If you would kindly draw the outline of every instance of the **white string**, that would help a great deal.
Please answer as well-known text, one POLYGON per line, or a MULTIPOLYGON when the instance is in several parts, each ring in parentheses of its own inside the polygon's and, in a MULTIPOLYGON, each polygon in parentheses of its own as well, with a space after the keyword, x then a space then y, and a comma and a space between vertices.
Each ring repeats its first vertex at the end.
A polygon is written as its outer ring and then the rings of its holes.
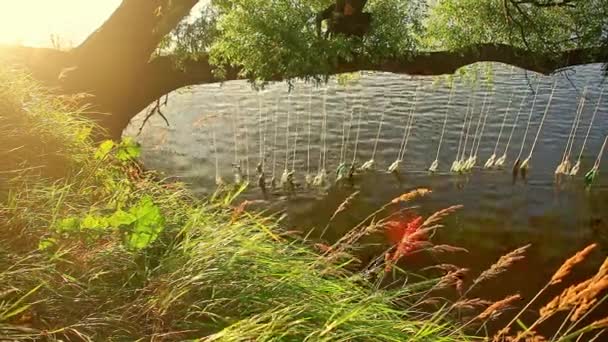
POLYGON ((348 94, 345 94, 344 101, 344 107, 346 112, 350 113, 349 116, 349 123, 345 141, 344 146, 345 144, 344 151, 344 156, 342 162, 346 162, 346 160, 350 143, 350 138, 354 122, 354 109, 352 108, 351 107, 349 111, 348 100, 348 94))
POLYGON ((340 159, 339 163, 341 164, 344 162, 346 150, 347 136, 347 128, 346 128, 348 120, 347 119, 347 113, 348 109, 346 105, 346 93, 344 93, 344 97, 343 95, 345 107, 343 112, 342 129, 342 138, 340 152, 340 159))
POLYGON ((239 111, 238 106, 238 102, 237 104, 237 108, 236 112, 233 116, 233 120, 234 140, 234 158, 235 156, 234 164, 236 165, 240 165, 239 161, 238 152, 238 122, 237 124, 238 119, 238 115, 239 111))
POLYGON ((276 172, 277 159, 278 141, 278 123, 279 103, 280 99, 279 96, 277 96, 275 109, 274 114, 274 133, 273 154, 273 161, 272 174, 272 178, 275 178, 276 172))
POLYGON ((454 87, 452 87, 450 91, 450 92, 445 112, 445 116, 442 129, 438 146, 436 156, 436 161, 439 157, 440 151, 445 132, 445 129, 447 124, 448 116, 450 109, 451 104, 454 91, 454 87))
POLYGON ((570 156, 572 152, 578 130, 583 116, 586 99, 587 88, 586 86, 583 92, 580 104, 578 119, 575 126, 570 144, 570 146, 568 149, 567 156, 570 156))
POLYGON ((327 137, 327 110, 326 106, 327 98, 327 89, 324 89, 323 102, 323 111, 322 134, 321 132, 322 136, 323 147, 321 155, 321 161, 322 169, 326 169, 326 165, 327 143, 326 144, 327 137))
POLYGON ((518 123, 518 121, 525 103, 528 97, 528 93, 527 91, 521 101, 520 105, 516 114, 511 130, 507 143, 504 150, 504 154, 505 156, 508 151, 508 149, 512 140, 513 135, 518 123))
POLYGON ((604 151, 608 140, 608 134, 605 138, 599 153, 594 164, 594 168, 595 170, 599 169, 604 151))
POLYGON ((212 131, 212 138, 214 150, 215 158, 215 176, 216 182, 218 182, 220 178, 219 171, 219 159, 217 146, 216 137, 216 133, 214 128, 212 131))
POLYGON ((534 93, 533 100, 528 120, 521 144, 519 153, 516 159, 517 161, 521 158, 527 137, 527 133, 528 133, 536 102, 540 85, 540 82, 539 82, 534 93))
POLYGON ((592 115, 587 132, 578 157, 578 161, 580 161, 590 134, 597 112, 598 113, 604 93, 604 89, 603 87, 601 91, 593 114, 592 115))
POLYGON ((488 116, 489 116, 490 108, 493 102, 493 98, 491 98, 486 106, 484 118, 479 137, 477 141, 477 147, 476 145, 474 156, 477 156, 478 152, 481 142, 485 129, 486 124, 488 116))
POLYGON ((554 95, 557 83, 557 81, 555 81, 548 101, 544 112, 540 122, 539 125, 535 138, 531 147, 529 155, 527 159, 531 158, 536 145, 538 140, 546 118, 550 108, 554 95))
POLYGON ((288 161, 290 149, 289 146, 290 124, 290 118, 291 112, 290 114, 291 108, 291 94, 288 94, 287 118, 286 124, 285 143, 285 168, 283 169, 287 170, 288 168, 288 161))
MULTIPOLYGON (((244 133, 245 137, 245 152, 246 156, 245 160, 246 164, 246 169, 247 179, 249 182, 250 178, 250 155, 249 140, 248 125, 245 119, 243 122, 244 133)), ((237 101, 237 111, 241 112, 240 111, 240 101, 241 100, 237 101)), ((240 113, 239 116, 240 118, 240 113)))
POLYGON ((503 115, 503 119, 499 132, 495 146, 493 153, 495 156, 497 151, 501 138, 506 122, 512 103, 514 96, 515 91, 514 89, 511 93, 506 109, 503 115))
POLYGON ((294 123, 295 127, 294 130, 295 134, 293 150, 292 167, 292 171, 296 172, 295 171, 296 160, 297 150, 297 146, 299 135, 298 122, 299 124, 299 115, 298 108, 296 105, 294 123))
POLYGON ((384 106, 380 118, 380 120, 377 132, 375 141, 371 158, 373 160, 377 151, 377 148, 381 131, 383 124, 385 113, 388 106, 386 102, 386 98, 385 94, 383 94, 384 106))
POLYGON ((397 160, 402 160, 403 156, 405 152, 405 148, 408 140, 409 140, 409 134, 411 130, 411 126, 413 118, 413 113, 415 110, 417 102, 418 95, 418 91, 419 87, 417 86, 416 86, 414 94, 414 100, 411 106, 410 107, 410 112, 406 121, 406 124, 404 128, 404 132, 399 151, 397 160))
POLYGON ((312 96, 313 90, 312 85, 310 89, 309 100, 309 106, 308 111, 309 109, 308 118, 308 132, 307 153, 307 172, 309 175, 310 171, 310 159, 311 145, 312 123, 312 96))
POLYGON ((416 88, 415 99, 415 100, 411 108, 408 129, 401 156, 399 160, 403 160, 405 156, 406 151, 410 136, 411 136, 411 132, 413 128, 418 101, 418 93, 420 85, 416 88))
POLYGON ((564 149, 560 166, 561 166, 565 163, 569 156, 569 151, 571 151, 570 145, 573 143, 573 136, 577 126, 578 121, 579 122, 582 111, 581 110, 581 104, 584 98, 584 96, 578 101, 577 106, 571 127, 568 137, 567 143, 564 149))
POLYGON ((484 116, 484 111, 486 106, 488 93, 486 92, 485 91, 481 110, 479 115, 478 122, 476 126, 474 137, 471 147, 471 150, 469 154, 469 157, 473 157, 473 153, 475 148, 481 123, 484 116))
POLYGON ((358 119, 356 136, 355 141, 353 152, 353 157, 352 164, 354 165, 356 161, 358 146, 360 133, 361 127, 361 119, 363 110, 360 106, 358 109, 359 109, 358 119))
POLYGON ((259 139, 259 162, 261 166, 262 162, 263 164, 264 158, 265 136, 264 136, 262 112, 262 100, 260 92, 258 90, 257 94, 258 104, 258 111, 259 139))
POLYGON ((464 160, 466 153, 467 148, 467 144, 471 127, 474 119, 474 114, 476 102, 475 98, 472 99, 472 104, 470 114, 469 121, 466 132, 463 148, 461 160, 464 160))
POLYGON ((457 152, 456 160, 460 160, 460 154, 462 145, 464 138, 465 133, 465 129, 467 125, 467 121, 470 109, 471 101, 473 95, 472 92, 469 96, 467 103, 465 114, 461 130, 461 134, 460 134, 457 152))

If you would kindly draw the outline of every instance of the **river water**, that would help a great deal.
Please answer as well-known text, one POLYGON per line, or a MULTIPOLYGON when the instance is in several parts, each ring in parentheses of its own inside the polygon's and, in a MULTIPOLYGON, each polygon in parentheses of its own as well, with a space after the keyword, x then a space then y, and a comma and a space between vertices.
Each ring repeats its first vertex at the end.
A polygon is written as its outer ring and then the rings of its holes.
MULTIPOLYGON (((455 203, 465 207, 447 219, 446 224, 433 238, 434 242, 465 247, 470 253, 413 257, 404 263, 414 268, 427 264, 449 262, 469 268, 473 277, 506 253, 528 243, 532 244, 526 259, 515 265, 512 271, 489 283, 475 294, 496 300, 517 291, 527 300, 543 286, 563 260, 589 243, 597 242, 599 247, 594 256, 573 275, 572 282, 592 273, 608 253, 608 172, 600 173, 589 190, 584 187, 583 176, 593 165, 608 129, 608 93, 601 105, 582 156, 582 166, 578 176, 555 182, 554 170, 561 161, 583 89, 588 87, 583 115, 572 150, 574 160, 578 155, 603 85, 599 66, 579 67, 566 76, 540 77, 494 64, 491 80, 482 74, 475 82, 456 78, 452 103, 447 107, 450 91, 445 82, 431 77, 426 78, 380 73, 364 73, 345 83, 333 79, 321 88, 296 81, 290 93, 286 83, 271 84, 259 93, 242 81, 192 87, 172 93, 163 112, 171 124, 168 128, 158 116, 151 119, 138 138, 143 147, 143 160, 146 165, 185 182, 202 197, 214 191, 216 174, 231 182, 234 176, 232 164, 238 159, 245 174, 249 170, 252 185, 243 198, 263 199, 256 183, 255 169, 263 154, 266 161, 264 168, 268 178, 274 173, 278 179, 285 168, 294 169, 296 181, 302 184, 307 171, 315 175, 323 162, 332 180, 340 160, 361 164, 371 158, 377 141, 375 157, 376 171, 358 175, 352 185, 331 187, 328 191, 298 189, 293 197, 275 191, 261 207, 287 211, 286 226, 304 231, 324 226, 339 204, 356 189, 361 192, 349 209, 338 216, 329 227, 326 238, 332 240, 342 235, 370 213, 396 196, 417 187, 431 188, 434 194, 418 201, 417 213, 424 216, 455 203), (449 168, 457 153, 468 102, 474 104, 466 155, 470 152, 478 122, 480 135, 477 168, 465 175, 449 173, 449 168), (513 180, 511 167, 520 150, 528 118, 532 114, 522 156, 527 158, 555 82, 555 92, 531 159, 527 180, 513 180), (522 99, 527 94, 509 146, 505 169, 486 170, 481 167, 493 152, 502 127, 498 156, 503 153, 522 99), (414 103, 414 120, 398 178, 384 170, 397 158, 407 122, 414 103), (426 170, 435 159, 446 113, 446 127, 440 151, 438 172, 431 174, 426 170), (485 98, 488 117, 485 125, 478 119, 485 98), (511 102, 504 128, 502 123, 510 98, 511 102), (534 109, 532 90, 539 87, 534 109)), ((360 255, 364 262, 379 254, 387 245, 383 236, 369 237, 360 255)), ((135 135, 143 119, 140 114, 126 133, 135 135)), ((607 159, 599 170, 608 170, 607 159)))

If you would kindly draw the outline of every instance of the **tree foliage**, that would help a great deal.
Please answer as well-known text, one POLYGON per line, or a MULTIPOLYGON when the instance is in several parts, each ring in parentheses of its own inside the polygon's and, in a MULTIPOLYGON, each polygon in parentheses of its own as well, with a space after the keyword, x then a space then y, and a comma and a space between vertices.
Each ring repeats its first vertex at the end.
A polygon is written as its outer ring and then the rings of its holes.
POLYGON ((178 56, 210 56, 212 63, 217 66, 237 66, 241 68, 241 76, 257 80, 329 75, 338 62, 349 62, 357 58, 376 63, 395 58, 405 61, 415 54, 427 51, 454 51, 478 44, 505 44, 543 54, 548 57, 559 58, 564 50, 606 47, 608 24, 608 1, 546 0, 370 0, 365 9, 372 14, 372 30, 362 38, 339 35, 326 40, 315 33, 315 15, 334 1, 326 0, 217 0, 212 2, 201 12, 195 14, 195 18, 182 23, 171 37, 178 56))

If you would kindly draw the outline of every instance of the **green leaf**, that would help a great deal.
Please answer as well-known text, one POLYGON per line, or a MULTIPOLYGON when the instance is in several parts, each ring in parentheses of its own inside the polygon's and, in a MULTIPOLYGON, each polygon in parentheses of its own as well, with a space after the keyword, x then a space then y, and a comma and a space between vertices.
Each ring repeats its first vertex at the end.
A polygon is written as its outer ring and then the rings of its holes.
POLYGON ((135 159, 140 156, 141 150, 138 143, 134 139, 130 137, 125 137, 122 141, 116 153, 116 158, 122 161, 126 161, 130 160, 135 159))
POLYGON ((156 240, 164 228, 164 219, 158 207, 153 202, 149 196, 145 196, 133 207, 129 211, 129 213, 137 218, 133 224, 132 230, 128 238, 128 245, 133 248, 140 249, 144 248, 156 240))
POLYGON ((110 218, 109 216, 108 222, 111 226, 115 227, 119 227, 125 225, 129 225, 136 221, 137 219, 133 214, 129 213, 126 212, 122 210, 117 210, 110 218))
POLYGON ((111 140, 105 140, 105 141, 101 143, 94 155, 95 159, 100 160, 104 159, 110 152, 114 146, 115 145, 113 141, 111 140))

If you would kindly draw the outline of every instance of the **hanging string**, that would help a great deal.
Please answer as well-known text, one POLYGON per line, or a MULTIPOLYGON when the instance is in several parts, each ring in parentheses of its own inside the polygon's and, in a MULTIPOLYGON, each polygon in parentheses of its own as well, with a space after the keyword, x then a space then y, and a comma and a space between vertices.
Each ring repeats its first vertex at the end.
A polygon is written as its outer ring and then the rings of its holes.
POLYGON ((409 111, 408 119, 407 119, 401 144, 399 151, 397 160, 402 161, 404 157, 405 152, 410 135, 412 127, 417 104, 418 98, 419 85, 417 85, 415 89, 413 101, 409 111))
POLYGON ((592 115, 584 140, 577 159, 580 161, 582 157, 585 148, 596 116, 599 110, 602 100, 604 93, 604 89, 603 87, 601 91, 593 114, 592 115))
MULTIPOLYGON (((345 152, 346 136, 347 128, 346 128, 348 120, 347 119, 347 109, 345 106, 345 110, 343 112, 342 129, 342 133, 340 151, 340 161, 339 159, 340 166, 344 161, 345 156, 345 152)), ((346 94, 342 95, 345 99, 346 95, 346 94)))
POLYGON ((212 130, 212 138, 214 150, 215 160, 215 181, 218 186, 222 184, 223 184, 223 182, 220 176, 219 171, 219 158, 217 144, 216 138, 216 134, 215 130, 212 130))
POLYGON ((448 100, 445 111, 445 115, 439 141, 435 159, 429 168, 429 171, 434 172, 437 170, 438 164, 438 160, 445 132, 446 127, 451 104, 454 91, 454 86, 452 86, 452 87, 449 94, 448 100))
POLYGON ((289 169, 288 168, 289 151, 290 151, 289 145, 290 131, 291 102, 291 94, 289 94, 288 97, 287 117, 286 122, 285 143, 285 170, 289 169))
POLYGON ((496 162, 496 155, 498 148, 506 122, 511 107, 512 101, 514 97, 515 90, 514 89, 511 93, 505 112, 503 114, 503 119, 495 145, 494 149, 492 154, 486 162, 484 166, 485 168, 489 168, 495 166, 496 162))
POLYGON ((273 153, 272 172, 271 183, 272 187, 276 187, 276 171, 277 161, 278 139, 278 128, 279 124, 278 123, 279 103, 280 99, 278 95, 276 99, 276 104, 274 114, 274 132, 273 153))
POLYGON ((474 119, 474 115, 476 103, 476 99, 474 97, 472 100, 472 104, 470 113, 469 122, 467 128, 463 145, 462 155, 460 160, 462 164, 465 160, 465 157, 467 148, 467 144, 472 123, 474 119))
POLYGON ((604 140, 602 146, 596 159, 593 168, 585 174, 584 180, 587 187, 590 187, 594 180, 599 170, 599 169, 604 151, 606 147, 606 145, 608 141, 608 135, 607 135, 604 140))
POLYGON ((506 156, 511 142, 516 128, 517 128, 520 116, 525 103, 528 97, 528 92, 526 92, 520 103, 518 110, 515 117, 512 125, 510 134, 502 156, 495 161, 495 166, 499 167, 503 166, 506 160, 506 156))
POLYGON ((343 98, 344 102, 343 122, 342 129, 343 130, 341 151, 339 164, 336 170, 336 180, 337 182, 343 179, 347 176, 348 172, 346 164, 346 157, 348 149, 353 122, 353 118, 354 116, 352 111, 349 112, 348 103, 348 95, 345 91, 343 98), (349 117, 348 122, 346 118, 347 114, 349 117))
POLYGON ((585 87, 584 93, 578 103, 574 118, 572 123, 571 128, 561 161, 557 167, 555 171, 555 175, 570 173, 570 157, 575 138, 576 133, 581 120, 584 106, 586 92, 587 88, 585 87))
POLYGON ((313 176, 311 175, 310 168, 311 145, 312 127, 312 100, 313 88, 311 85, 309 94, 308 113, 308 127, 307 150, 307 169, 305 179, 305 181, 308 186, 312 185, 313 180, 313 176))
POLYGON ((515 91, 512 91, 505 111, 503 115, 503 119, 499 132, 496 143, 494 149, 493 154, 496 155, 505 126, 511 107, 514 96, 515 91))
POLYGON ((371 160, 375 159, 375 157, 377 150, 378 145, 381 132, 384 120, 385 113, 388 106, 385 93, 383 95, 384 107, 381 114, 378 128, 373 148, 371 160))
POLYGON ((326 170, 327 148, 327 129, 328 131, 327 124, 327 89, 324 90, 323 107, 323 149, 322 170, 326 170))
POLYGON ((546 106, 542 117, 535 137, 528 156, 521 164, 521 168, 527 168, 530 161, 532 157, 533 153, 541 132, 548 113, 552 102, 557 84, 557 81, 554 81, 550 96, 546 106))
POLYGON ((479 132, 483 118, 484 118, 484 114, 487 102, 488 92, 485 92, 482 104, 482 107, 480 111, 478 121, 476 127, 473 141, 471 146, 471 150, 469 154, 470 159, 471 158, 473 157, 475 148, 477 143, 479 132))
POLYGON ((570 171, 569 176, 575 176, 580 169, 581 162, 582 156, 584 150, 590 134, 596 116, 599 110, 600 105, 603 97, 604 89, 601 90, 596 106, 591 118, 585 137, 578 156, 577 160, 575 164, 570 171))
POLYGON ((580 104, 578 119, 577 121, 576 119, 576 125, 575 125, 572 137, 568 151, 567 156, 570 156, 573 148, 577 133, 583 116, 586 99, 587 88, 585 87, 584 91, 583 92, 580 104))
POLYGON ((346 137, 344 154, 344 158, 343 162, 346 162, 346 158, 350 144, 350 139, 354 123, 354 110, 353 108, 349 108, 348 99, 348 95, 346 94, 344 98, 344 105, 345 111, 349 113, 349 122, 346 137))
POLYGON ((297 147, 299 136, 299 115, 298 108, 296 105, 295 113, 294 126, 295 124, 294 131, 294 136, 295 134, 293 148, 292 167, 292 172, 295 172, 296 159, 297 153, 297 147))
POLYGON ((326 159, 327 147, 326 143, 327 117, 326 101, 327 95, 327 89, 324 89, 322 111, 323 109, 323 116, 321 124, 321 139, 319 161, 319 165, 318 172, 313 181, 314 186, 324 187, 326 184, 326 178, 327 176, 325 166, 326 168, 326 159))
POLYGON ((264 160, 264 156, 265 140, 263 123, 262 108, 262 100, 260 92, 258 90, 257 94, 258 104, 258 115, 259 137, 259 158, 258 171, 260 171, 263 166, 264 160))
POLYGON ((403 161, 406 153, 408 144, 414 124, 417 109, 418 101, 419 90, 421 87, 419 84, 416 89, 415 97, 413 105, 411 106, 410 113, 410 117, 407 134, 406 133, 406 138, 403 146, 403 150, 401 155, 400 160, 403 161))
POLYGON ((232 163, 236 166, 240 164, 239 162, 238 151, 238 122, 237 124, 238 118, 238 104, 237 106, 237 110, 235 114, 233 116, 233 122, 234 142, 234 163, 232 163))
POLYGON ((307 126, 308 124, 307 143, 307 153, 306 170, 307 176, 310 175, 310 164, 311 146, 312 124, 312 97, 313 89, 311 85, 309 93, 308 110, 308 120, 307 126))
POLYGON ((520 148, 515 164, 519 167, 520 160, 523 153, 523 151, 527 137, 534 110, 538 95, 539 88, 540 86, 540 82, 539 82, 534 93, 532 104, 529 115, 527 123, 520 148))
MULTIPOLYGON (((246 120, 243 120, 243 129, 245 137, 245 149, 246 159, 245 157, 246 173, 247 181, 250 181, 250 147, 248 127, 246 120)), ((239 118, 240 116, 240 101, 241 100, 237 101, 237 110, 239 113, 239 118)))
POLYGON ((358 112, 359 110, 358 116, 357 129, 354 146, 353 153, 352 165, 355 165, 356 161, 358 146, 361 128, 361 124, 362 114, 363 111, 361 107, 358 107, 358 112))
POLYGON ((460 154, 463 141, 464 141, 465 129, 467 125, 467 121, 470 109, 471 104, 471 100, 473 96, 473 93, 470 93, 468 99, 462 126, 458 144, 457 153, 455 160, 453 162, 450 170, 453 172, 457 172, 460 171, 461 164, 460 159, 460 154))
POLYGON ((474 156, 477 157, 479 148, 483 137, 488 116, 489 116, 490 109, 493 103, 493 98, 492 96, 485 107, 485 113, 479 137, 477 141, 477 145, 475 151, 474 156))

